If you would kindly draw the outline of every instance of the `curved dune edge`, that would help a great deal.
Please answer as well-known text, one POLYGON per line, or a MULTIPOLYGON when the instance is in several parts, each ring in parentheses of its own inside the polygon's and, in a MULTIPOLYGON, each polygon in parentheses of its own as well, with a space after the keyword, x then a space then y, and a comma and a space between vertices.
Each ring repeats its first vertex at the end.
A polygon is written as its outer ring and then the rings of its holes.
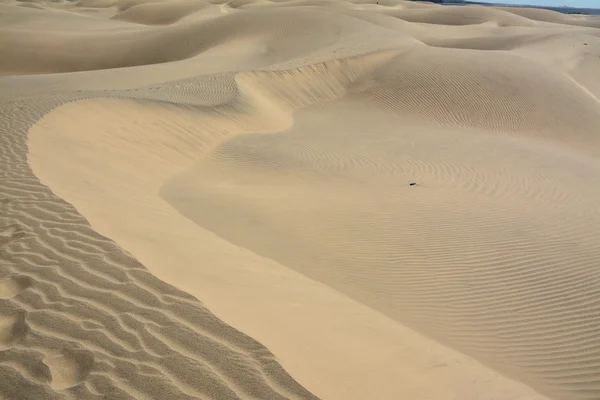
MULTIPOLYGON (((113 99, 81 100, 62 106, 43 117, 30 131, 30 164, 38 177, 60 196, 75 205, 97 231, 115 240, 144 264, 158 277, 198 297, 221 318, 254 337, 274 352, 286 371, 320 397, 330 399, 398 398, 445 399, 450 394, 462 399, 479 399, 491 393, 499 399, 541 399, 545 398, 522 384, 509 380, 472 359, 422 336, 322 285, 306 278, 283 266, 225 241, 183 217, 157 195, 166 176, 225 138, 210 138, 210 127, 216 125, 234 133, 227 123, 248 124, 255 129, 266 124, 258 118, 235 117, 235 108, 216 122, 196 110, 178 109, 172 106, 113 99), (116 129, 137 142, 130 147, 120 140, 105 134, 116 129), (162 124, 170 120, 184 136, 166 138, 161 132, 172 129, 162 124), (118 177, 95 162, 107 158, 118 177), (71 159, 73 146, 88 147, 88 151, 77 151, 77 160, 71 159), (89 128, 85 136, 79 135, 76 127, 85 122, 89 128), (74 162, 81 167, 75 175, 69 168, 74 162), (195 137, 202 144, 196 148, 190 139, 195 137), (153 130, 154 121, 162 121, 158 130, 153 130), (134 167, 129 170, 125 164, 134 159, 134 167), (131 113, 138 115, 134 123, 130 117, 131 113), (157 143, 158 137, 167 142, 157 143)), ((261 113, 268 112, 270 123, 282 127, 289 126, 290 120, 274 117, 273 108, 261 109, 261 113)), ((253 99, 257 105, 263 96, 259 95, 253 99)))
POLYGON ((75 209, 39 182, 27 164, 27 130, 34 120, 69 99, 58 97, 47 97, 33 101, 0 103, 0 163, 4 176, 0 183, 0 374, 2 378, 0 397, 8 399, 97 399, 104 398, 128 400, 141 398, 206 399, 313 399, 317 398, 287 374, 264 346, 218 319, 197 299, 158 279, 134 258, 111 240, 97 233, 75 209))

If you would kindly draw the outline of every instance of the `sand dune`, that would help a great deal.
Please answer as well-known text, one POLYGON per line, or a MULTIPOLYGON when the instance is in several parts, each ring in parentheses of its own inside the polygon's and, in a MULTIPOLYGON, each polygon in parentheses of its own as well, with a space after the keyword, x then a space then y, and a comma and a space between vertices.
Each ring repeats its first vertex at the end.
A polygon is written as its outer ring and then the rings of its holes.
POLYGON ((218 7, 207 3, 192 1, 183 1, 179 2, 165 2, 147 3, 141 4, 127 8, 112 17, 112 19, 121 20, 142 24, 151 25, 163 25, 171 24, 191 15, 198 11, 202 10, 201 17, 206 18, 214 17, 213 13, 218 15, 220 11, 218 7))
POLYGON ((583 26, 598 28, 600 27, 600 22, 596 19, 582 18, 579 16, 574 16, 562 14, 554 11, 536 8, 499 7, 499 8, 511 13, 525 17, 535 21, 549 22, 554 23, 570 25, 583 26))
POLYGON ((0 345, 1 397, 11 399, 91 398, 416 399, 597 399, 600 395, 600 318, 598 298, 600 249, 600 85, 600 19, 528 9, 441 6, 401 1, 267 0, 200 1, 184 0, 82 0, 73 4, 5 1, 0 6, 0 74, 0 171, 0 345))
POLYGON ((107 396, 116 399, 146 398, 314 398, 311 394, 290 378, 263 346, 219 320, 194 298, 155 278, 141 264, 110 240, 96 233, 76 210, 39 183, 27 165, 25 142, 29 123, 65 100, 51 97, 37 102, 3 103, 2 146, 1 158, 3 165, 0 250, 1 259, 0 302, 0 368, 3 377, 0 392, 7 399, 79 398, 91 399, 107 396))

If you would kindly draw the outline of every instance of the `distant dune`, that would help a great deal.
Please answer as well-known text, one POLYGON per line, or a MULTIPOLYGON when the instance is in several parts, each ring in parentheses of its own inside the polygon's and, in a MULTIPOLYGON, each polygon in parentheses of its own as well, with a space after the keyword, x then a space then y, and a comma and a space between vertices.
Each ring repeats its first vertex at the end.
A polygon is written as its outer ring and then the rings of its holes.
POLYGON ((0 399, 358 399, 565 400, 600 399, 600 18, 524 8, 438 5, 397 0, 367 1, 317 0, 82 0, 75 2, 9 1, 0 4, 0 399))

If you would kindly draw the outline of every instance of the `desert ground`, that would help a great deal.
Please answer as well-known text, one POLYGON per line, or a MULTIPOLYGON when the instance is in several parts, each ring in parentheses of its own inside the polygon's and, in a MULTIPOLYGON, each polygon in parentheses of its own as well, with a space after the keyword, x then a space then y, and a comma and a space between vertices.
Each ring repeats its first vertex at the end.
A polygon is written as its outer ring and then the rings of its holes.
POLYGON ((538 9, 439 5, 398 0, 82 0, 74 1, 0 0, 0 400, 91 399, 264 399, 559 400, 600 399, 600 17, 561 14, 538 9))

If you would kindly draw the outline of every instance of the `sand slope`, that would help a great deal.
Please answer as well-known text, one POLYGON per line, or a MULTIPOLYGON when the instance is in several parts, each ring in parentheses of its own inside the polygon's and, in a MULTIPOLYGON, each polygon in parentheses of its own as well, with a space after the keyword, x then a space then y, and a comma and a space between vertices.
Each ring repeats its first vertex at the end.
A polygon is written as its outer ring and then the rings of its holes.
POLYGON ((223 398, 315 398, 286 374, 266 348, 218 319, 193 297, 155 278, 140 263, 110 240, 96 233, 71 205, 58 198, 35 178, 27 165, 25 146, 26 130, 32 120, 65 100, 55 96, 33 102, 4 102, 2 106, 2 170, 0 216, 0 372, 2 379, 0 394, 6 399, 101 398, 122 399, 157 398, 223 398))
POLYGON ((3 3, 0 18, 0 72, 8 76, 0 79, 2 162, 0 226, 0 369, 11 385, 0 386, 0 395, 9 398, 161 398, 492 399, 597 399, 600 395, 600 328, 598 297, 600 249, 600 181, 599 20, 526 9, 440 6, 399 1, 351 2, 324 0, 203 2, 199 1, 94 1, 64 5, 3 3))

